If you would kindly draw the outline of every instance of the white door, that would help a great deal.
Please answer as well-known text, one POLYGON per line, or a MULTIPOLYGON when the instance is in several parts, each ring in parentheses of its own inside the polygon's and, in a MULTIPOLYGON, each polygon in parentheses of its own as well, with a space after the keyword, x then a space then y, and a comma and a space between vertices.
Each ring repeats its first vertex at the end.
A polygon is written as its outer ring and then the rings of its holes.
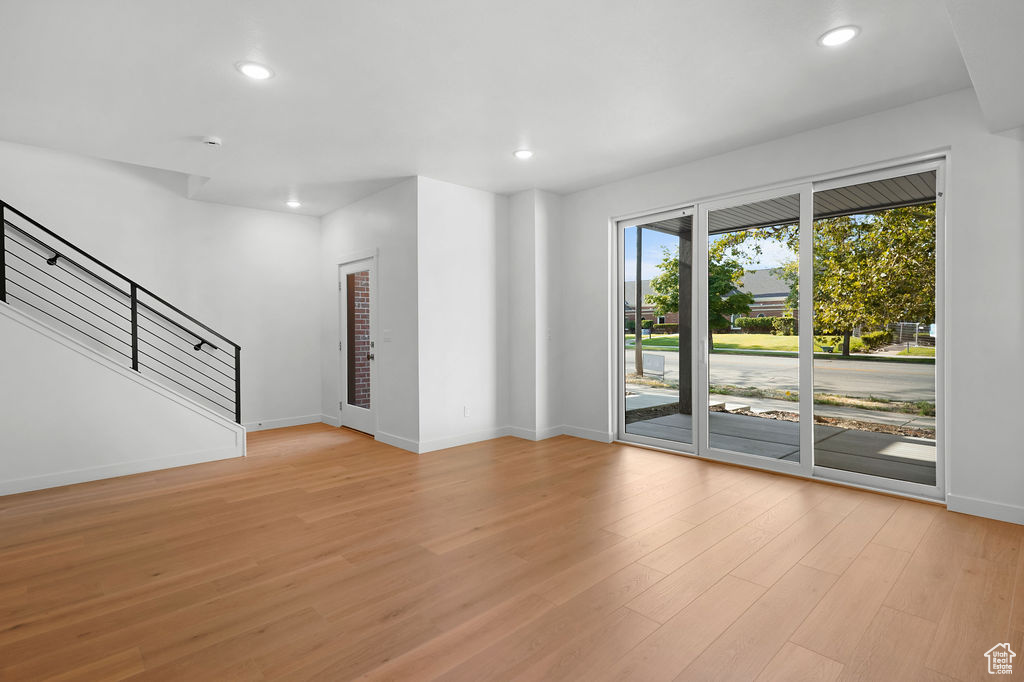
POLYGON ((340 422, 342 426, 358 430, 373 435, 376 430, 375 400, 376 370, 375 345, 376 309, 375 293, 376 289, 375 258, 370 258, 339 265, 339 297, 340 321, 339 328, 340 396, 340 422))

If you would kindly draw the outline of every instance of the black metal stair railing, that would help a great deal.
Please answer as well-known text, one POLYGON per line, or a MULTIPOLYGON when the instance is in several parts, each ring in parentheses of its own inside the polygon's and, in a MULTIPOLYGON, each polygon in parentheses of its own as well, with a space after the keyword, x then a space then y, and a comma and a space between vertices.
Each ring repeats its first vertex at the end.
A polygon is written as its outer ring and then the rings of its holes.
POLYGON ((0 236, 0 300, 46 322, 98 352, 241 424, 240 373, 241 350, 240 346, 4 202, 0 201, 0 216, 3 226, 0 236))

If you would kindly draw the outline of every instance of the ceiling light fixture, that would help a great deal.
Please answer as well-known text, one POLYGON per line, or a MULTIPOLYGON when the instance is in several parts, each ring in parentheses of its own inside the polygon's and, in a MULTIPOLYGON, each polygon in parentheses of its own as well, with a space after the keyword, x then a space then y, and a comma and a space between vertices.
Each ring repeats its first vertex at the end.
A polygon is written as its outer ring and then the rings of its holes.
POLYGON ((286 202, 286 205, 291 208, 298 208, 302 206, 301 202, 297 200, 291 199, 286 202))
POLYGON ((259 63, 246 61, 236 63, 236 69, 246 76, 254 80, 266 80, 274 76, 274 72, 268 67, 259 63))
POLYGON ((836 47, 844 44, 848 42, 858 35, 859 31, 858 27, 850 25, 851 26, 844 26, 833 29, 825 33, 818 39, 818 43, 823 46, 830 47, 836 47))
POLYGON ((513 152, 516 159, 523 160, 527 160, 531 158, 534 154, 534 152, 528 149, 520 149, 513 152))

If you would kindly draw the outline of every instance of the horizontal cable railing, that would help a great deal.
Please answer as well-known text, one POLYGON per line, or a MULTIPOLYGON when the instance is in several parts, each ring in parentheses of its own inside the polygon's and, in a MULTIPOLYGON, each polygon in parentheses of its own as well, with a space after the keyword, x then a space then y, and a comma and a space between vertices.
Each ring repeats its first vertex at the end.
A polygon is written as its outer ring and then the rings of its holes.
POLYGON ((0 216, 3 226, 0 241, 0 300, 45 321, 92 349, 241 424, 240 381, 240 346, 74 245, 10 205, 0 201, 0 216))

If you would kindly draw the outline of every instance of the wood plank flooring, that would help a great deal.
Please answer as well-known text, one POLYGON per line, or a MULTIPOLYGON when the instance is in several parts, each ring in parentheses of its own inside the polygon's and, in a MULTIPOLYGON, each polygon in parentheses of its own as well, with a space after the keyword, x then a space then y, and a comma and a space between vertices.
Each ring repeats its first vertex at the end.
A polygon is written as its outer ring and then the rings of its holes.
POLYGON ((344 430, 315 425, 251 434, 248 457, 0 498, 0 680, 347 680, 951 680, 988 679, 983 653, 998 642, 1009 642, 1024 669, 1024 527, 951 513, 940 507, 637 448, 559 437, 536 443, 507 438, 416 456, 344 430))

